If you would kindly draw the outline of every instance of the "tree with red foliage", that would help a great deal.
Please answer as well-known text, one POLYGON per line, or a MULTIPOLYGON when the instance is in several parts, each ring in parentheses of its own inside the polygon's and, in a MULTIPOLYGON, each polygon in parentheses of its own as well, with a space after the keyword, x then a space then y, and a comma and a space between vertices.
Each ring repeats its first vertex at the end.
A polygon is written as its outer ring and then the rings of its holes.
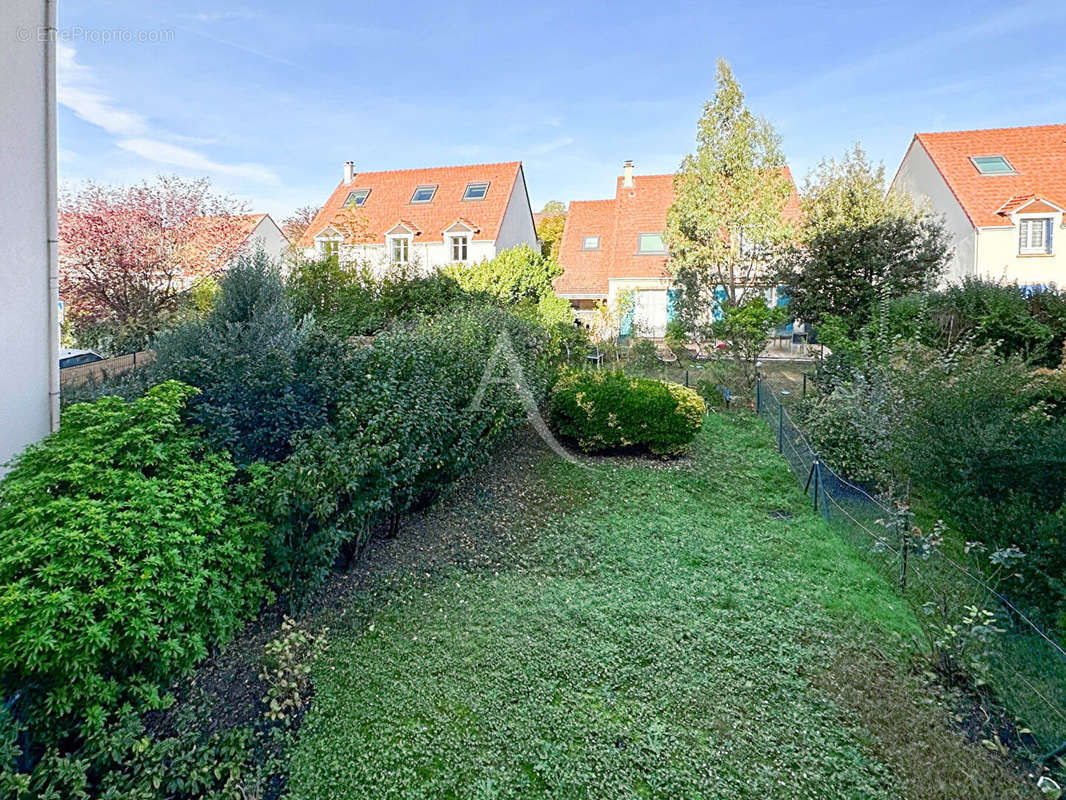
POLYGON ((320 207, 314 206, 305 206, 297 209, 288 217, 283 221, 281 228, 287 239, 292 243, 296 243, 311 224, 319 212, 320 207))
POLYGON ((154 181, 122 188, 90 183, 76 191, 63 194, 59 209, 60 289, 68 320, 76 327, 104 326, 112 330, 112 334, 141 346, 178 307, 185 282, 182 277, 194 238, 201 242, 206 234, 218 242, 218 249, 238 247, 235 238, 247 234, 229 223, 227 218, 244 210, 242 205, 228 197, 214 193, 207 178, 191 180, 172 176, 158 176, 154 181))

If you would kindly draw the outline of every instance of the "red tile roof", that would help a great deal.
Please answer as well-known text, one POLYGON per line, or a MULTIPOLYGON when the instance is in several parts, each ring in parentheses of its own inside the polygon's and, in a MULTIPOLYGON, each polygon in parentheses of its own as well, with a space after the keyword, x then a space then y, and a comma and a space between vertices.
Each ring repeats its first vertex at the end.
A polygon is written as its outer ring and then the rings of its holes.
POLYGON ((522 163, 516 162, 360 173, 356 174, 351 184, 340 183, 297 243, 301 248, 313 245, 315 236, 330 225, 342 229, 348 242, 384 242, 384 234, 401 222, 419 231, 419 236, 428 239, 437 238, 459 218, 476 230, 475 239, 495 241, 522 163), (461 200, 468 183, 489 181, 487 193, 482 200, 461 200), (437 185, 432 202, 411 204, 410 200, 417 186, 437 185), (346 213, 344 204, 350 192, 366 188, 369 193, 363 205, 346 213))
POLYGON ((267 214, 247 214, 241 215, 200 217, 188 222, 193 231, 192 236, 181 246, 179 258, 184 277, 195 277, 210 274, 225 266, 249 242, 249 238, 267 214))
MULTIPOLYGON (((633 188, 623 187, 623 176, 617 177, 615 199, 571 202, 559 254, 559 261, 565 271, 555 282, 555 290, 560 295, 573 294, 607 296, 610 278, 669 278, 666 255, 638 254, 639 234, 644 233, 661 233, 665 231, 667 212, 674 199, 673 174, 658 175, 635 175, 633 188), (598 234, 601 239, 599 251, 581 250, 584 237, 598 234)), ((789 219, 798 219, 801 215, 799 196, 788 167, 782 167, 782 174, 793 186, 792 192, 782 213, 789 219)))
POLYGON ((1028 200, 1036 199, 1066 208, 1066 125, 1046 125, 1042 126, 915 134, 915 140, 925 149, 975 227, 1010 225, 1009 215, 1028 200), (1014 174, 982 175, 971 161, 971 157, 1003 155, 1014 170, 1014 174))

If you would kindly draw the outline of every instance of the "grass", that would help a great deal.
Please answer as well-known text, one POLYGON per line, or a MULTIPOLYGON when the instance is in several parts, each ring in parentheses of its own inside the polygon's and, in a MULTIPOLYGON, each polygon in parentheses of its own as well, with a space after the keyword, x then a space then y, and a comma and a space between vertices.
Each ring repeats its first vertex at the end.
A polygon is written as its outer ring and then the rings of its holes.
POLYGON ((690 458, 675 463, 603 458, 577 467, 528 446, 503 458, 504 474, 490 476, 429 515, 428 521, 371 553, 355 584, 329 613, 329 649, 314 667, 316 694, 292 758, 290 793, 293 798, 762 798, 1031 797, 1029 787, 989 754, 965 744, 903 668, 898 653, 916 630, 914 618, 882 578, 814 514, 763 425, 750 415, 711 415, 690 458), (790 519, 771 519, 772 511, 788 511, 790 519), (865 683, 877 674, 877 695, 865 683))

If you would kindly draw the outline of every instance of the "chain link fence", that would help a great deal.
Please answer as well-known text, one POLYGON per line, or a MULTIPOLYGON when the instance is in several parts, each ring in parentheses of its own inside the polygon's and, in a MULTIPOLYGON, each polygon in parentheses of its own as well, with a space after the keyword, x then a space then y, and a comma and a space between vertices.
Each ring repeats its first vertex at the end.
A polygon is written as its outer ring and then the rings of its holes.
POLYGON ((811 499, 812 505, 835 531, 865 556, 898 590, 918 614, 927 641, 922 643, 932 652, 931 641, 939 641, 937 653, 947 652, 978 665, 980 676, 1000 704, 1022 724, 995 733, 1005 747, 1022 746, 1034 759, 1062 769, 1066 750, 1066 650, 1054 634, 992 584, 964 543, 949 535, 931 547, 929 532, 916 529, 905 504, 894 503, 845 478, 821 459, 788 408, 799 394, 791 384, 786 388, 763 376, 757 381, 755 402, 757 414, 773 429, 780 452, 811 499))

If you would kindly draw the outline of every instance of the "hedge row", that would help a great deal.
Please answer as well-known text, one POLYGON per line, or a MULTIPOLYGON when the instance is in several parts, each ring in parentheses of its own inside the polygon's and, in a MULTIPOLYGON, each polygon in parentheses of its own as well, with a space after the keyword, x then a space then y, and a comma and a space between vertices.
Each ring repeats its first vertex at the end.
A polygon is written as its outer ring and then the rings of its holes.
POLYGON ((449 483, 487 455, 492 444, 523 420, 526 412, 512 385, 481 377, 501 336, 508 342, 537 401, 544 397, 554 371, 544 330, 494 307, 466 304, 381 335, 370 348, 347 345, 293 312, 277 271, 259 256, 230 270, 212 314, 161 338, 156 361, 145 377, 158 385, 128 399, 109 397, 68 407, 61 430, 21 454, 0 486, 0 735, 4 731, 5 701, 38 743, 82 740, 127 702, 141 710, 162 706, 164 688, 230 637, 274 592, 296 604, 321 582, 346 543, 358 542, 376 522, 432 500, 449 483))

